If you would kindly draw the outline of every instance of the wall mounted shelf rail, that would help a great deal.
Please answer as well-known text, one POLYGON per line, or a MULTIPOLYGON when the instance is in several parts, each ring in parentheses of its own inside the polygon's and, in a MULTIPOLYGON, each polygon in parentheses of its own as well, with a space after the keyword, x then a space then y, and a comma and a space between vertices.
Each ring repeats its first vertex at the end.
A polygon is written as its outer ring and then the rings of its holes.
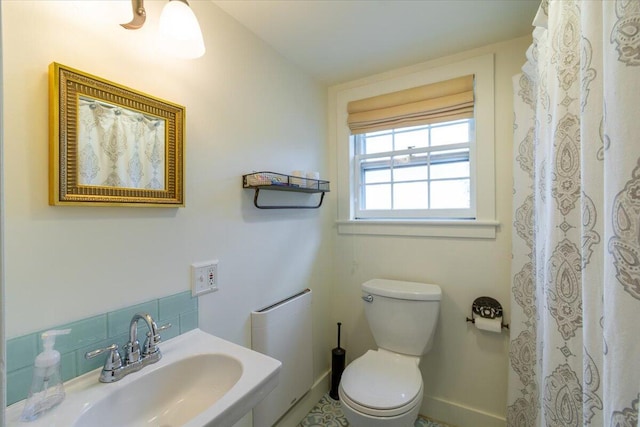
POLYGON ((321 207, 325 193, 330 191, 330 185, 329 181, 282 174, 268 171, 250 173, 243 176, 243 188, 255 190, 254 202, 255 208, 264 209, 315 209, 321 207), (263 205, 259 204, 259 195, 261 190, 293 192, 301 193, 320 194, 319 202, 315 205, 263 205))

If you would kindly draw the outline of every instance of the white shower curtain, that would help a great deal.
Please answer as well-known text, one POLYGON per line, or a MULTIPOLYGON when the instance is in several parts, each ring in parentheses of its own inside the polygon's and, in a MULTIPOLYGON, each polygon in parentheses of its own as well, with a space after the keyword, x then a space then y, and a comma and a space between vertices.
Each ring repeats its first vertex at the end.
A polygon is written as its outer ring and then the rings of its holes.
POLYGON ((509 427, 552 426, 638 426, 638 408, 640 397, 640 0, 544 0, 535 19, 534 39, 521 75, 514 77, 514 207, 510 358, 507 421, 509 427))

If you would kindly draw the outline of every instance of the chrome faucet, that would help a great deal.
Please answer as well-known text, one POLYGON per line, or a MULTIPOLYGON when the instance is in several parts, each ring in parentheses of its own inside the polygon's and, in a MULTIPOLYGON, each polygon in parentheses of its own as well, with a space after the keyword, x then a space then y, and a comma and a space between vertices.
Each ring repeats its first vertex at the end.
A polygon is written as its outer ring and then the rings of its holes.
POLYGON ((156 359, 147 363, 152 363, 160 359, 161 355, 157 345, 160 340, 160 337, 157 331, 157 326, 155 322, 148 313, 136 313, 131 320, 130 325, 130 329, 129 342, 125 345, 126 353, 125 364, 136 364, 144 358, 151 357, 156 359), (139 320, 144 320, 149 330, 142 354, 141 354, 139 342, 137 338, 137 326, 139 320))
POLYGON ((158 344, 161 340, 159 332, 169 328, 172 324, 168 324, 158 327, 149 313, 136 313, 132 318, 130 323, 129 340, 127 344, 122 348, 127 351, 123 362, 119 353, 117 344, 113 344, 108 347, 95 350, 86 353, 85 358, 90 359, 108 351, 109 355, 106 360, 99 379, 102 382, 108 383, 117 381, 129 374, 137 371, 148 365, 156 362, 160 360, 162 356, 158 344), (143 320, 149 330, 146 334, 146 338, 141 352, 137 334, 138 320, 143 320))

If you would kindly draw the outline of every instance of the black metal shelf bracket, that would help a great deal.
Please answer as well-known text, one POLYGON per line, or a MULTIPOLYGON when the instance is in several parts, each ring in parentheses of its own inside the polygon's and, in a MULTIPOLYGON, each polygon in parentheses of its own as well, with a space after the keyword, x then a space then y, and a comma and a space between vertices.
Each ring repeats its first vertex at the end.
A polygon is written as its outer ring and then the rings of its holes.
MULTIPOLYGON (((258 203, 260 188, 255 188, 254 201, 254 207, 261 209, 315 209, 319 208, 322 204, 324 198, 325 192, 321 192, 321 196, 317 205, 308 206, 304 205, 261 205, 258 203)), ((269 190, 274 190, 272 189, 266 189, 269 190)))

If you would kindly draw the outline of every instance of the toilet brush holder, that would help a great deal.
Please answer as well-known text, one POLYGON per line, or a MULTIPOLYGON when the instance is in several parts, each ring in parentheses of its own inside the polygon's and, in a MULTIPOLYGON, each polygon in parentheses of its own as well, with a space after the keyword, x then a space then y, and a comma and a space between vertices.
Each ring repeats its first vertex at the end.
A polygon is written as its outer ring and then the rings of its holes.
POLYGON ((332 367, 331 382, 330 397, 335 400, 339 400, 339 396, 338 389, 341 377, 344 370, 345 366, 346 351, 340 347, 340 334, 341 322, 337 322, 338 330, 337 347, 332 350, 332 367))

